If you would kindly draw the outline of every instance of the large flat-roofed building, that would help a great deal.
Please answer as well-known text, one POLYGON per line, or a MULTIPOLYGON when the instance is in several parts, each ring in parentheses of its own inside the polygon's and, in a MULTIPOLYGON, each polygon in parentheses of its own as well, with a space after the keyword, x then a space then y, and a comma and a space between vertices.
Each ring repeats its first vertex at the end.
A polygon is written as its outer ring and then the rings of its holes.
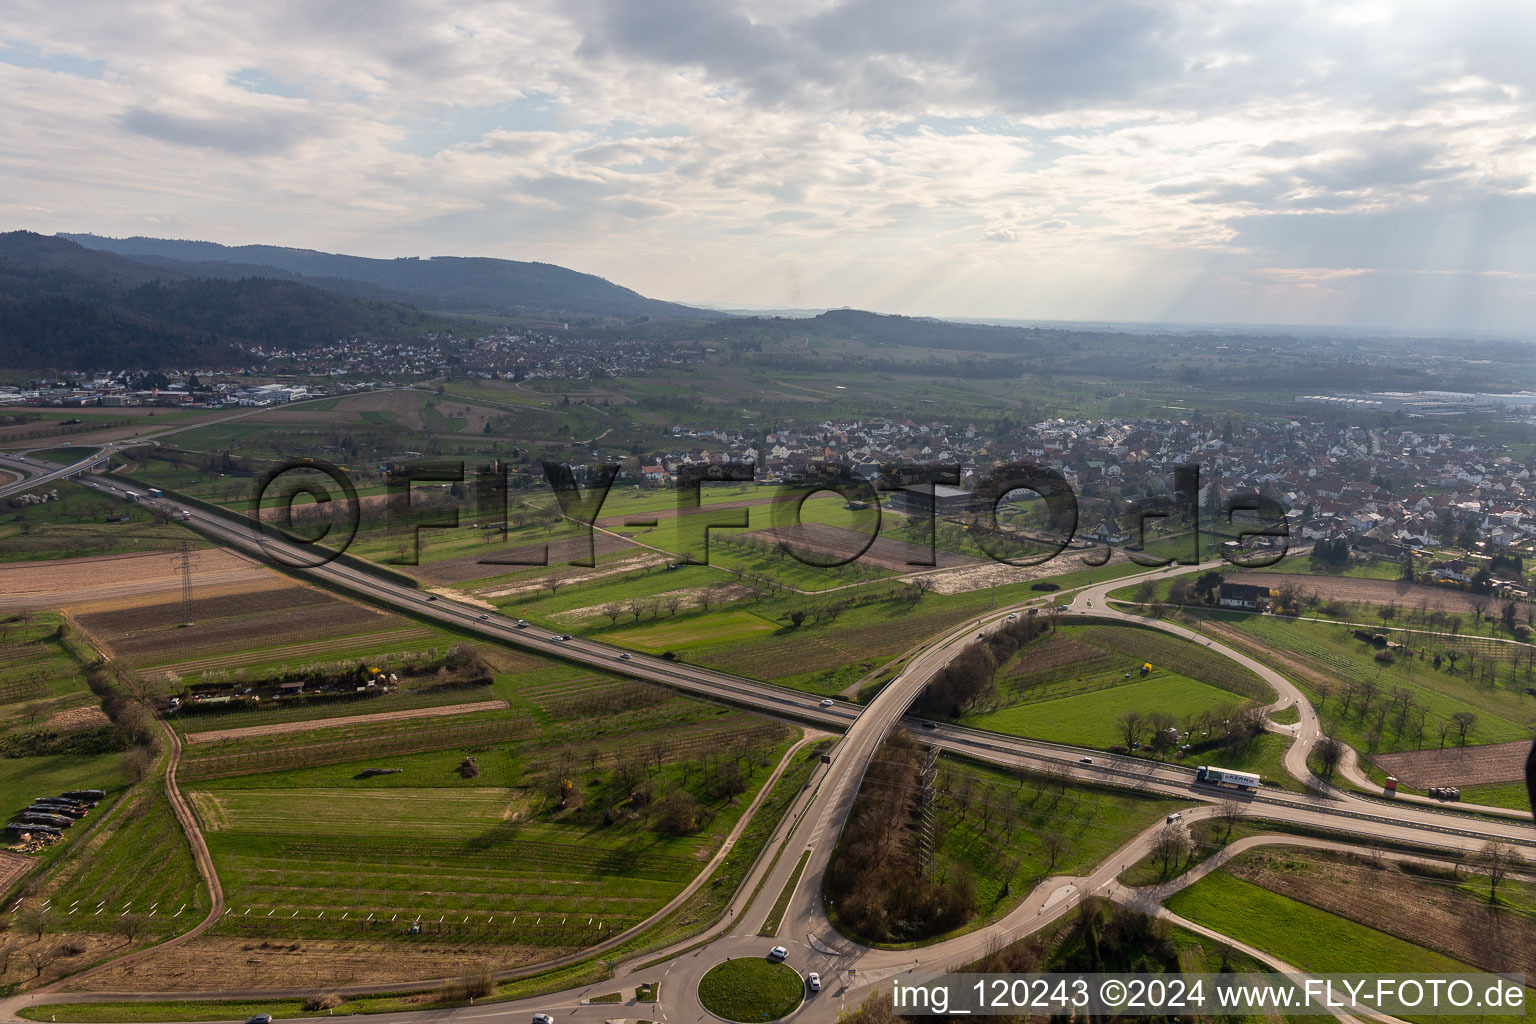
POLYGON ((963 514, 972 511, 975 498, 973 494, 960 488, 946 485, 934 485, 930 494, 926 485, 892 492, 887 503, 891 510, 925 517, 931 515, 946 516, 963 514))

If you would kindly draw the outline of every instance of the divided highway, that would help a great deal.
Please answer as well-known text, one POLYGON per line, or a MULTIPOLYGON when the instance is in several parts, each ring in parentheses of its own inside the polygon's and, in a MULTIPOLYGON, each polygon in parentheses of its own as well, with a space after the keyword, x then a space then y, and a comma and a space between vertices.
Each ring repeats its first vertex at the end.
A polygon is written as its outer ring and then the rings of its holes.
MULTIPOLYGON (((671 951, 668 962, 649 968, 621 965, 622 978, 585 990, 450 1012, 455 1021, 488 1017, 525 1021, 532 1010, 554 1012, 558 1024, 571 1020, 586 1024, 622 1014, 689 1023, 707 1019, 694 990, 704 970, 728 956, 761 955, 773 941, 756 936, 776 896, 788 881, 803 852, 810 856, 774 940, 791 948, 791 965, 802 971, 817 970, 827 982, 826 991, 810 998, 794 1018, 829 1022, 840 1007, 854 1005, 871 986, 902 970, 943 970, 980 954, 992 942, 1012 940, 1064 914, 1084 892, 1112 884, 1123 858, 1138 859, 1145 834, 1102 864, 1085 880, 1050 879, 1004 920, 959 938, 916 950, 875 950, 850 942, 832 930, 821 905, 822 879, 868 763, 882 739, 901 721, 930 678, 982 631, 998 628, 1012 609, 1002 608, 952 629, 919 652, 870 704, 862 709, 716 671, 632 653, 589 640, 573 639, 431 595, 337 561, 299 574, 388 606, 547 655, 597 666, 758 711, 845 733, 818 784, 799 799, 770 847, 783 849, 776 865, 765 855, 735 897, 726 917, 699 941, 671 951), (581 997, 653 980, 662 982, 663 1003, 634 1012, 584 1004, 581 997)), ((1341 832, 1361 845, 1391 841, 1466 852, 1494 838, 1536 848, 1536 831, 1527 824, 1385 803, 1340 793, 1296 793, 1268 788, 1250 797, 1249 816, 1341 832)), ((1187 768, 967 729, 907 722, 926 741, 955 753, 1006 765, 1059 765, 1074 778, 1181 798, 1196 806, 1243 794, 1196 784, 1187 768)), ((275 552, 297 562, 307 553, 282 541, 256 538, 252 527, 188 507, 186 524, 221 544, 270 560, 275 552)), ((1305 752, 1320 734, 1315 715, 1289 680, 1236 651, 1199 637, 1217 653, 1260 669, 1281 695, 1276 707, 1296 701, 1304 718, 1285 763, 1290 771, 1305 770, 1305 752)), ((1072 612, 1105 615, 1108 590, 1141 578, 1132 576, 1083 591, 1072 612)), ((387 1015, 384 1024, 418 1024, 442 1018, 445 1011, 387 1015)), ((145 503, 178 517, 182 507, 136 488, 145 503)), ((1183 635, 1182 627, 1112 612, 1113 616, 1183 635)), ((119 483, 97 477, 88 483, 111 492, 125 490, 119 483)), ((1208 565, 1168 570, 1199 571, 1208 565)))

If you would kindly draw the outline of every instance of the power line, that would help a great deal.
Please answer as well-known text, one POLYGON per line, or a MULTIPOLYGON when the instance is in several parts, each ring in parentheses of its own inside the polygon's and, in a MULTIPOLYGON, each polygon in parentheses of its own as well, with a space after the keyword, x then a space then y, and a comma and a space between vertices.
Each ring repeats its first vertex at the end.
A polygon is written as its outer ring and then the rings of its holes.
POLYGON ((182 540, 176 562, 176 566, 180 571, 181 579, 182 609, 182 625, 187 628, 193 625, 191 559, 190 543, 182 540))

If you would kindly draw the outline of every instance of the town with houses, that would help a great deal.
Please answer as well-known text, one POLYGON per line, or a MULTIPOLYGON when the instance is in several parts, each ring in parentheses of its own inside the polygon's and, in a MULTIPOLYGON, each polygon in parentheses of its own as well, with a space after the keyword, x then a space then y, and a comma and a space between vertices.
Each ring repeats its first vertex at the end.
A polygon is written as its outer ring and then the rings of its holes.
MULTIPOLYGON (((816 463, 834 463, 867 480, 877 479, 882 465, 959 466, 960 487, 937 486, 935 504, 940 515, 971 512, 969 494, 989 468, 1023 460, 1059 469, 1078 497, 1114 515, 1134 508, 1139 500, 1167 493, 1176 467, 1195 464, 1202 470, 1199 506, 1213 516, 1232 492, 1259 491, 1285 507, 1292 535, 1304 543, 1344 540, 1359 558, 1400 558, 1405 552, 1453 546, 1487 552, 1531 552, 1536 532, 1536 458, 1520 462, 1486 444, 1427 426, 1373 429, 1298 422, 1238 422, 1202 417, 1180 422, 1148 419, 1048 420, 998 434, 969 426, 897 418, 826 422, 804 430, 778 429, 757 437, 749 430, 675 426, 671 431, 675 445, 644 460, 637 470, 647 484, 666 484, 685 466, 701 463, 755 462, 759 484, 803 480, 816 463)), ((1472 583, 1477 567, 1455 559, 1430 573, 1451 583, 1472 583)), ((1088 533, 1091 539, 1123 544, 1129 537, 1107 521, 1088 533)), ((1520 581, 1493 579, 1491 585, 1511 596, 1524 596, 1520 581)))
MULTIPOLYGON (((1200 466, 1199 508, 1216 515, 1230 493, 1258 491, 1285 507, 1291 535, 1303 543, 1345 540, 1358 558, 1400 558, 1404 552, 1450 546, 1487 552, 1530 552, 1536 542, 1536 457, 1519 461, 1495 447, 1449 430, 1455 417, 1410 416, 1405 426, 1367 427, 1338 422, 1349 410, 1341 406, 1333 423, 1228 418, 1195 412, 1187 419, 1052 419, 1029 424, 950 423, 901 417, 829 420, 803 427, 673 425, 657 443, 636 442, 623 451, 578 450, 570 460, 578 479, 589 479, 598 464, 618 459, 623 465, 619 479, 653 487, 670 486, 684 466, 753 462, 758 485, 801 481, 818 463, 838 466, 865 480, 876 480, 882 465, 959 466, 959 487, 937 487, 933 505, 942 516, 971 514, 970 493, 990 468, 1023 460, 1060 470, 1093 518, 1085 521, 1085 539, 1120 544, 1130 539, 1118 523, 1142 501, 1168 493, 1176 466, 1200 466)), ((23 387, 0 388, 0 405, 71 407, 101 406, 256 407, 404 386, 391 379, 366 379, 365 368, 406 356, 420 361, 391 363, 414 375, 448 369, 439 347, 370 346, 343 342, 325 360, 351 355, 350 379, 315 382, 306 369, 277 377, 192 371, 152 376, 105 372, 71 379, 34 379, 23 387)), ((579 381, 643 373, 661 358, 671 362, 705 353, 661 354, 644 346, 570 345, 569 340, 531 332, 478 342, 453 360, 460 376, 579 381)), ((1462 559, 1432 568, 1432 576, 1454 585, 1470 585, 1478 568, 1462 559)), ((1522 597, 1521 580, 1492 580, 1499 592, 1522 597)))

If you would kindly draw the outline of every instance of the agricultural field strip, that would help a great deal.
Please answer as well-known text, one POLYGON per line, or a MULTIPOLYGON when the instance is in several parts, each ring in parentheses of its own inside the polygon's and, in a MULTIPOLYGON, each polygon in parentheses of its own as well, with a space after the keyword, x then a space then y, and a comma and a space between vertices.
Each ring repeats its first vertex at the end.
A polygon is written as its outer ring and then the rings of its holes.
POLYGON ((267 736, 285 733, 337 728, 370 723, 440 717, 509 708, 507 701, 499 699, 439 707, 411 709, 373 714, 309 720, 187 733, 183 740, 189 744, 238 739, 254 736, 267 736))
MULTIPOLYGON (((262 648, 259 653, 263 663, 274 665, 325 655, 334 656, 338 644, 352 642, 374 648, 380 646, 397 647, 432 637, 434 632, 428 627, 414 627, 402 629, 338 635, 327 639, 286 646, 262 648)), ((149 667, 166 668, 175 667, 185 672, 200 672, 250 666, 253 654, 249 649, 243 652, 160 663, 149 667)))

